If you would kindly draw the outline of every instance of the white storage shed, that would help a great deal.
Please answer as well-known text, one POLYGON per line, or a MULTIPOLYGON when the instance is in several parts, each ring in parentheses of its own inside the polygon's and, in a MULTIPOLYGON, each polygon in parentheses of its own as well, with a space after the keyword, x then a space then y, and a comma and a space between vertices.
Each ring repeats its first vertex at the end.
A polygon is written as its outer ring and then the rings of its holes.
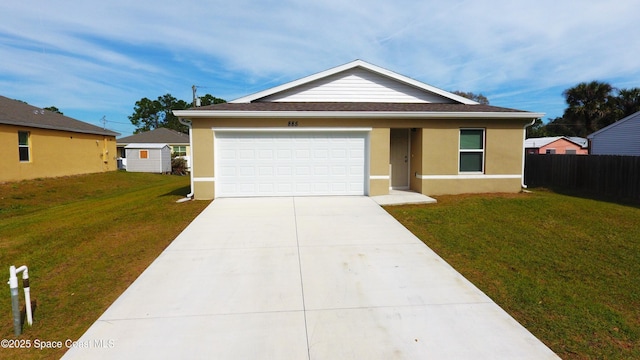
POLYGON ((171 172, 171 149, 168 144, 140 143, 133 143, 126 146, 125 148, 127 163, 126 167, 127 171, 134 172, 167 173, 171 172))

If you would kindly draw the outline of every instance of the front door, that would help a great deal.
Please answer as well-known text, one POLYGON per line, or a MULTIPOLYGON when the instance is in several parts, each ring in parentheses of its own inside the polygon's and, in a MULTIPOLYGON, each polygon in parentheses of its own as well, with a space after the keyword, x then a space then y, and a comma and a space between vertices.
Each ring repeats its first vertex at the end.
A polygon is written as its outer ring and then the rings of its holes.
POLYGON ((391 129, 390 138, 390 153, 391 175, 391 189, 409 189, 409 129, 391 129))

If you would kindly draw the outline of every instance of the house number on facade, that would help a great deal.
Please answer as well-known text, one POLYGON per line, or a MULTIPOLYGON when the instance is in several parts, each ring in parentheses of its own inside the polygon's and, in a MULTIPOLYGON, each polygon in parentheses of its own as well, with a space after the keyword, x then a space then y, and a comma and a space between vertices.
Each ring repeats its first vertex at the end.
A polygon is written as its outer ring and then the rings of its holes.
POLYGON ((298 121, 289 121, 288 123, 288 127, 297 127, 298 125, 298 121))

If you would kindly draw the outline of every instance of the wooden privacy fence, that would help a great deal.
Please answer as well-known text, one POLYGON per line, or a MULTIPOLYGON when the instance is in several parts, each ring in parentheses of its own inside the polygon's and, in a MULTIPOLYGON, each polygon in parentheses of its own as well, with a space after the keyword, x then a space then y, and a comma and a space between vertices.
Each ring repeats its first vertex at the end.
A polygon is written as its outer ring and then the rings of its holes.
POLYGON ((529 187, 545 187, 567 191, 577 192, 600 197, 612 198, 640 203, 640 157, 634 156, 585 155, 526 155, 525 164, 525 184, 529 187))

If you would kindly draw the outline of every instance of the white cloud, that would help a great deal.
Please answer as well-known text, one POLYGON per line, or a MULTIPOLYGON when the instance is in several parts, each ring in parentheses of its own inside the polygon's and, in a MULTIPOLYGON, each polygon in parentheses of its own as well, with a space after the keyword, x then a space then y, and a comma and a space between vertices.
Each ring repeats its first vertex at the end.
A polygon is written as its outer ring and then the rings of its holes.
POLYGON ((205 92, 231 99, 360 58, 408 76, 448 90, 463 90, 493 94, 495 105, 517 107, 522 104, 529 110, 557 112, 562 103, 561 90, 583 81, 604 80, 621 87, 640 87, 640 73, 637 63, 640 53, 635 22, 640 0, 563 2, 555 0, 523 1, 512 0, 472 1, 355 0, 209 1, 130 1, 116 0, 100 2, 31 0, 0 3, 0 83, 6 96, 15 97, 31 94, 27 100, 80 110, 96 105, 101 112, 117 107, 122 118, 141 97, 153 97, 169 92, 180 98, 189 99, 191 84, 203 85, 205 92))

